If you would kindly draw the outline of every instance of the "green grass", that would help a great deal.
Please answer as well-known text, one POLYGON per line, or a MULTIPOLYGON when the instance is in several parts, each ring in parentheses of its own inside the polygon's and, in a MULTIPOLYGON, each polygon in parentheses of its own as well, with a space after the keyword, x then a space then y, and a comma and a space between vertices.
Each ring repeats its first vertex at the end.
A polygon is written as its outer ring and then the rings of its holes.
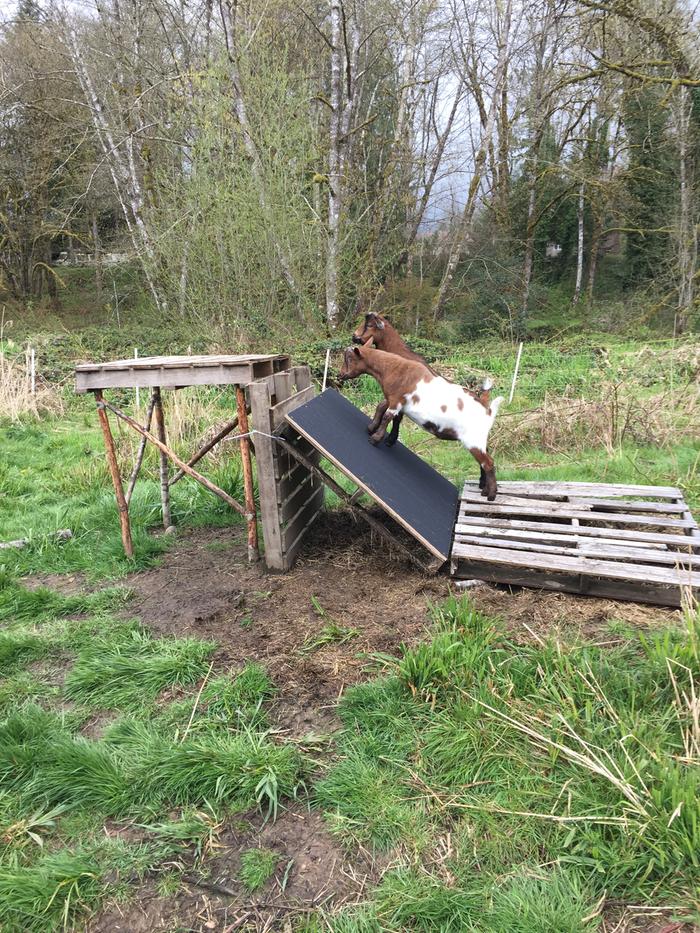
POLYGON ((634 903, 674 903, 685 916, 700 916, 700 773, 691 698, 700 680, 700 616, 689 617, 686 629, 665 629, 641 637, 632 633, 612 647, 544 645, 515 647, 495 622, 474 611, 466 600, 452 600, 436 612, 431 639, 387 662, 389 675, 347 691, 339 707, 346 728, 337 741, 340 759, 316 785, 315 794, 332 830, 347 839, 400 853, 407 868, 386 877, 359 914, 339 917, 333 929, 371 929, 563 931, 595 928, 595 906, 603 895, 634 903), (408 867, 418 859, 426 867, 417 873, 408 867))
MULTIPOLYGON (((168 538, 151 536, 148 528, 160 525, 160 497, 156 457, 150 450, 144 462, 143 478, 138 482, 129 508, 136 557, 130 561, 124 556, 115 501, 96 418, 86 399, 70 399, 70 412, 62 418, 0 426, 0 444, 4 453, 0 466, 0 541, 29 538, 28 547, 2 551, 2 561, 13 576, 41 571, 53 573, 84 572, 92 579, 114 578, 152 563, 169 545, 168 538), (64 542, 53 539, 53 531, 70 527, 74 536, 64 542)), ((185 479, 172 488, 171 499, 173 518, 177 525, 228 525, 238 523, 241 518, 222 502, 194 482, 185 479)), ((242 499, 242 481, 237 459, 204 470, 214 482, 237 499, 242 499)), ((118 445, 126 476, 131 455, 131 439, 125 435, 118 445)))
POLYGON ((66 679, 65 694, 69 699, 105 708, 136 709, 143 704, 154 700, 165 687, 191 685, 207 672, 207 661, 216 646, 212 643, 189 639, 155 639, 144 630, 134 629, 126 632, 123 640, 118 640, 111 634, 94 640, 84 647, 66 679))
POLYGON ((241 854, 240 867, 240 878, 246 889, 252 893, 261 889, 272 876, 280 859, 279 855, 272 851, 264 849, 249 849, 241 854))

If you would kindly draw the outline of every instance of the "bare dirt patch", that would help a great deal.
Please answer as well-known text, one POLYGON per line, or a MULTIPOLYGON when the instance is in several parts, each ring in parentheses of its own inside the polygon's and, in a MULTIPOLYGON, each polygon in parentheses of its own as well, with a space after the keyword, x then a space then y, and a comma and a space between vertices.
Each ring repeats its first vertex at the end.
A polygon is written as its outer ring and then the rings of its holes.
POLYGON ((255 817, 250 823, 236 822, 218 837, 213 851, 196 874, 185 869, 180 887, 172 894, 160 893, 157 879, 152 877, 139 886, 129 903, 111 905, 85 926, 88 933, 166 931, 176 930, 193 931, 246 929, 251 930, 283 929, 290 919, 297 920, 321 905, 331 909, 358 900, 367 885, 377 880, 380 867, 364 852, 348 855, 326 829, 321 815, 298 805, 281 812, 274 824, 255 817), (250 848, 261 848, 274 852, 278 858, 274 874, 259 892, 249 893, 239 880, 241 854, 250 848))
POLYGON ((426 632, 428 603, 442 600, 450 590, 447 576, 425 576, 409 563, 393 559, 383 550, 373 548, 370 533, 345 512, 330 512, 319 521, 300 560, 289 574, 277 575, 267 572, 263 563, 247 564, 245 534, 240 528, 186 532, 174 548, 164 556, 162 566, 132 576, 126 583, 135 593, 126 610, 160 635, 212 638, 220 645, 215 658, 216 669, 239 666, 250 660, 263 663, 278 688, 277 714, 280 726, 295 738, 310 732, 325 732, 337 725, 333 708, 346 686, 364 678, 368 656, 374 652, 396 652, 401 642, 415 642, 426 632), (335 639, 313 649, 308 644, 329 622, 354 633, 343 642, 335 639))

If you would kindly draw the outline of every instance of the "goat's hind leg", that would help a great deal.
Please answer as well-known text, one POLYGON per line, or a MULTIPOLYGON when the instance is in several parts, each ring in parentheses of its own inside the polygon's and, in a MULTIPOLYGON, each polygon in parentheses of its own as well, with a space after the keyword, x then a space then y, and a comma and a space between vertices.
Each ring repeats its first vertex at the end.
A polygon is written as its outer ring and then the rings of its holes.
POLYGON ((399 412, 394 418, 392 424, 392 428, 386 440, 386 446, 390 447, 395 445, 395 444, 398 439, 400 425, 403 419, 403 413, 399 412))
POLYGON ((481 494, 487 497, 488 501, 494 501, 497 494, 497 485, 494 462, 487 451, 483 451, 478 448, 469 448, 470 452, 480 465, 481 474, 479 483, 481 490, 481 494))

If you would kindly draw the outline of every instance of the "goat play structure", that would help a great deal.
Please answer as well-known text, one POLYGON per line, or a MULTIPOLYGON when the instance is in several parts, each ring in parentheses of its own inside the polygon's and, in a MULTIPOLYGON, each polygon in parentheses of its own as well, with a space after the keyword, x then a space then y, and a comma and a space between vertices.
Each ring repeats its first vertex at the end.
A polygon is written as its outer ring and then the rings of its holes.
POLYGON ((393 448, 368 444, 367 416, 332 388, 317 396, 307 366, 292 367, 284 354, 239 356, 142 358, 76 367, 76 391, 95 395, 120 517, 125 552, 132 555, 128 506, 148 442, 159 448, 163 525, 171 527, 169 488, 185 476, 195 479, 247 519, 249 560, 258 559, 257 517, 250 452, 255 455, 265 561, 270 570, 285 571, 292 567, 308 532, 322 510, 327 486, 377 533, 424 570, 433 572, 449 561, 452 576, 676 606, 690 603, 700 592, 700 531, 679 489, 671 487, 552 482, 501 482, 497 499, 487 503, 474 481, 465 483, 461 496, 455 486, 399 441, 393 448), (235 388, 236 415, 185 462, 168 447, 161 389, 176 389, 192 385, 230 385, 235 388), (193 468, 225 436, 240 442, 245 501, 241 504, 193 468), (142 439, 126 491, 119 471, 108 411, 138 433, 142 439), (150 387, 152 392, 143 426, 103 397, 110 387, 150 387), (327 460, 356 487, 349 492, 320 464, 327 460), (361 501, 367 497, 386 514, 383 521, 361 501), (169 475, 169 460, 179 468, 169 475), (149 430, 155 415, 156 435, 149 430))

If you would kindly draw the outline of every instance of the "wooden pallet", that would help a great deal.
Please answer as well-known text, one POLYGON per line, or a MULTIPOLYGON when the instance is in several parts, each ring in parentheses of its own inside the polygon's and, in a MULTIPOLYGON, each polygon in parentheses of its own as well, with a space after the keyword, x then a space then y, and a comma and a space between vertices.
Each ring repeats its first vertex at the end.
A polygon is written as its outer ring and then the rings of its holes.
POLYGON ((462 492, 451 555, 453 577, 467 578, 673 606, 689 605, 700 596, 700 531, 679 489, 672 487, 583 483, 514 481, 499 483, 499 497, 491 504, 482 497, 477 483, 466 483, 462 492))

